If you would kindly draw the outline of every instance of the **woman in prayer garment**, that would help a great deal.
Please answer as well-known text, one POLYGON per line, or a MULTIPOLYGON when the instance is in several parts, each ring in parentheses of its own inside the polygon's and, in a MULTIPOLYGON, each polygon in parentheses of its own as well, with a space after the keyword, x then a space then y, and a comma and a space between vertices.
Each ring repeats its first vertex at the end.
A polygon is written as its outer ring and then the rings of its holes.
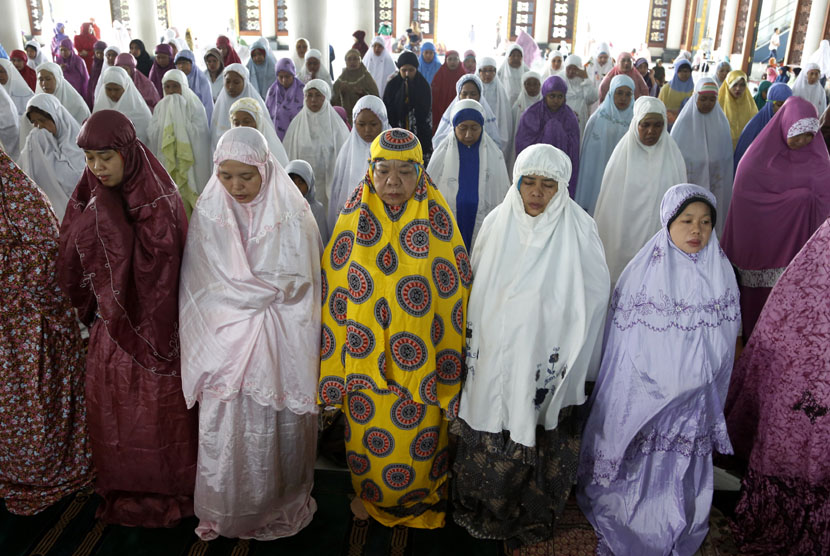
POLYGON ((210 127, 211 131, 211 153, 215 150, 220 137, 232 126, 229 113, 232 104, 242 98, 253 98, 260 106, 262 114, 268 114, 267 107, 257 91, 250 83, 248 71, 242 64, 237 63, 225 67, 224 74, 224 87, 216 101, 210 127))
POLYGON ((749 465, 742 481, 740 498, 734 513, 732 528, 737 546, 746 554, 783 554, 808 556, 825 553, 830 543, 830 525, 828 521, 830 467, 824 453, 830 439, 827 414, 830 400, 826 378, 830 360, 827 323, 830 277, 830 221, 825 220, 788 266, 769 296, 750 340, 736 363, 726 402, 727 427, 737 456, 749 465))
POLYGON ((235 101, 229 109, 229 116, 231 123, 231 127, 251 127, 258 130, 266 139, 270 152, 281 166, 285 167, 289 161, 285 148, 277 136, 267 111, 263 111, 260 102, 252 98, 244 97, 235 101))
POLYGON ((396 63, 399 70, 388 82, 382 97, 387 110, 390 127, 405 129, 415 134, 422 150, 424 158, 427 163, 433 151, 431 102, 432 98, 430 86, 417 70, 418 66, 418 59, 413 53, 406 51, 399 56, 396 63))
POLYGON ((661 88, 658 98, 663 102, 666 107, 669 128, 673 125, 679 114, 685 100, 691 97, 694 91, 694 82, 692 78, 692 67, 690 62, 684 58, 678 58, 674 64, 674 74, 670 82, 665 86, 661 88))
POLYGON ((564 80, 557 76, 548 77, 542 86, 542 99, 526 110, 520 119, 515 141, 517 157, 529 145, 544 143, 557 147, 569 156, 573 170, 570 174, 569 193, 573 199, 578 179, 580 136, 578 119, 574 112, 566 103, 566 96, 568 92, 568 86, 564 80))
POLYGON ((73 308, 58 286, 56 274, 59 242, 59 224, 43 191, 13 162, 7 153, 0 148, 0 234, 3 247, 0 298, 5 317, 0 325, 0 378, 4 386, 0 393, 0 462, 0 495, 8 512, 20 515, 35 515, 69 495, 87 488, 94 476, 87 433, 84 391, 84 346, 73 308))
POLYGON ((322 63, 322 53, 316 49, 309 49, 305 56, 304 65, 299 71, 298 76, 302 82, 307 83, 315 78, 323 81, 331 88, 333 83, 328 70, 322 63))
POLYGON ((576 477, 582 423, 576 411, 585 401, 585 381, 595 378, 610 285, 609 277, 595 223, 568 195, 566 187, 570 177, 570 158, 551 145, 532 145, 516 158, 513 183, 504 199, 485 220, 472 255, 473 273, 476 277, 468 306, 466 365, 468 371, 461 398, 459 417, 451 426, 451 432, 458 435, 458 450, 453 467, 454 520, 476 538, 504 539, 509 553, 520 548, 537 549, 538 553, 551 554, 555 524, 562 515, 576 477))
POLYGON ((734 149, 737 145, 741 133, 747 124, 758 111, 757 107, 747 87, 747 75, 738 69, 729 73, 725 81, 721 85, 719 90, 718 101, 730 124, 731 135, 734 149))
POLYGON ((65 28, 65 24, 59 21, 53 31, 54 33, 51 45, 51 49, 53 61, 56 63, 60 63, 61 56, 59 51, 62 41, 70 37, 64 33, 65 28))
POLYGON ((91 72, 94 55, 94 45, 98 40, 94 29, 91 22, 86 22, 81 25, 80 34, 75 35, 73 43, 79 57, 83 59, 88 73, 91 72))
POLYGON ((347 459, 356 496, 351 506, 357 520, 372 517, 386 527, 402 526, 429 529, 444 527, 449 485, 448 421, 457 415, 462 376, 466 304, 472 277, 467 251, 446 202, 425 170, 422 152, 416 135, 401 128, 382 132, 371 146, 371 161, 365 179, 350 195, 322 258, 323 276, 322 359, 318 394, 321 405, 341 407, 345 416, 347 459))
MULTIPOLYGON (((433 133, 436 133, 439 127, 441 119, 447 108, 453 101, 457 95, 456 85, 463 76, 468 75, 461 64, 459 58, 457 51, 447 51, 444 63, 433 77, 427 80, 431 83, 432 107, 432 125, 433 133)), ((419 62, 418 69, 420 74, 420 60, 419 62)), ((438 145, 437 140, 434 145, 438 145)))
POLYGON ((714 227, 717 221, 716 200, 711 193, 698 185, 680 184, 668 189, 660 205, 659 230, 639 251, 622 274, 612 296, 607 323, 602 362, 591 398, 580 454, 577 502, 596 531, 599 542, 598 552, 621 555, 655 556, 696 554, 708 532, 713 490, 713 452, 732 454, 723 408, 733 366, 740 317, 739 294, 733 270, 720 248, 714 227))
POLYGON ((505 89, 511 105, 516 101, 521 91, 521 76, 530 69, 523 60, 524 54, 521 46, 517 44, 513 44, 508 48, 505 60, 498 70, 497 75, 505 89))
POLYGON ((271 50, 268 40, 263 37, 254 42, 250 49, 250 58, 246 66, 249 72, 252 84, 257 90, 262 98, 266 98, 268 91, 276 80, 276 60, 271 50))
MULTIPOLYGON (((521 117, 528 108, 537 102, 542 99, 541 90, 543 79, 538 72, 532 70, 525 73, 522 78, 522 92, 512 107, 512 129, 509 131, 510 135, 510 150, 506 159, 508 176, 512 175, 512 169, 516 158, 515 141, 515 137, 521 117)), ((499 81, 493 80, 499 87, 501 86, 499 81)))
POLYGON ((27 64, 32 70, 36 70, 37 66, 45 62, 49 61, 48 57, 43 53, 41 45, 37 40, 34 39, 26 42, 24 50, 25 50, 27 57, 27 64))
POLYGON ((173 50, 171 46, 167 44, 159 44, 155 50, 155 57, 153 66, 150 72, 149 78, 155 87, 160 96, 163 96, 163 92, 162 79, 165 73, 175 68, 173 50))
POLYGON ((427 169, 434 182, 445 198, 456 219, 464 244, 471 250, 485 218, 503 199, 510 182, 503 154, 496 143, 489 136, 484 127, 484 108, 474 99, 464 99, 455 104, 452 114, 453 135, 440 143, 434 152, 427 169))
POLYGON ((102 41, 97 41, 93 47, 94 56, 93 60, 86 92, 84 96, 87 103, 90 108, 94 102, 96 87, 102 72, 104 68, 105 60, 104 54, 107 47, 106 43, 102 41))
POLYGON ((820 66, 815 63, 808 63, 803 66, 801 71, 793 85, 793 95, 806 99, 812 103, 816 109, 818 115, 822 115, 827 107, 827 97, 824 87, 819 81, 821 74, 820 66))
POLYGON ((75 143, 80 130, 80 125, 52 94, 39 93, 29 100, 26 113, 20 124, 20 134, 21 152, 19 159, 19 166, 47 195, 59 222, 63 220, 68 202, 86 166, 85 154, 75 143))
POLYGON ((366 32, 361 30, 357 30, 351 35, 356 39, 351 49, 357 50, 361 58, 366 55, 369 49, 369 45, 365 42, 366 32))
POLYGON ((210 122, 212 118, 214 104, 212 94, 211 86, 208 79, 204 73, 197 68, 195 56, 192 51, 188 49, 182 49, 177 54, 175 58, 175 65, 178 70, 185 74, 188 84, 189 89, 195 94, 202 104, 205 110, 208 122, 210 122))
MULTIPOLYGON (((590 58, 584 68, 588 74, 590 80, 598 90, 604 78, 613 68, 615 64, 614 60, 610 56, 610 49, 606 42, 598 45, 595 50, 594 56, 590 58)), ((600 106, 598 102, 588 108, 591 114, 600 106)))
POLYGON ((317 200, 328 210, 328 200, 334 178, 334 171, 338 155, 349 136, 349 130, 341 118, 333 109, 329 100, 331 93, 327 84, 321 80, 311 80, 305 86, 304 91, 305 99, 303 108, 292 121, 285 136, 284 146, 290 159, 301 159, 311 164, 315 176, 317 200))
POLYGON ((766 103, 744 128, 735 149, 733 160, 733 168, 737 171, 738 164, 745 153, 751 144, 771 119, 775 113, 792 94, 792 89, 785 83, 773 83, 768 91, 766 103))
POLYGON ((612 79, 605 99, 589 119, 582 137, 579 176, 575 200, 588 214, 593 215, 601 188, 605 169, 617 145, 629 129, 633 114, 634 99, 633 101, 634 83, 628 75, 619 75, 612 79))
POLYGON ((6 153, 13 159, 17 159, 20 152, 19 139, 19 129, 21 118, 18 116, 16 107, 13 100, 2 86, 0 88, 0 145, 4 148, 6 153))
POLYGON ((211 177, 212 163, 208 122, 204 108, 198 97, 189 89, 186 76, 179 70, 171 70, 163 77, 164 97, 157 105, 148 128, 148 146, 176 184, 185 209, 186 215, 190 218, 198 197, 211 177))
POLYGON ((326 221, 328 227, 324 234, 322 229, 320 233, 329 238, 335 227, 341 211, 352 192, 362 181, 367 171, 371 144, 378 135, 389 128, 386 108, 381 99, 375 96, 368 95, 361 98, 355 105, 353 112, 353 124, 348 138, 339 152, 335 166, 326 221))
POLYGON ((759 85, 755 95, 754 94, 753 99, 759 111, 763 108, 766 103, 767 99, 768 90, 771 86, 773 82, 767 81, 762 81, 759 85))
POLYGON ((360 98, 366 95, 378 96, 378 90, 374 80, 363 64, 359 52, 353 49, 346 52, 344 57, 346 65, 339 78, 335 81, 332 91, 332 105, 343 107, 346 112, 347 120, 352 121, 352 111, 355 104, 360 98))
POLYGON ((300 68, 301 69, 305 67, 305 56, 310 48, 310 44, 308 40, 304 38, 299 38, 295 43, 294 53, 292 55, 292 60, 296 68, 300 68))
POLYGON ((466 73, 470 73, 472 74, 476 73, 477 66, 476 55, 473 50, 468 50, 464 52, 464 56, 462 62, 464 68, 466 73))
POLYGON ((268 91, 266 101, 266 106, 280 140, 285 140, 285 135, 292 120, 302 109, 304 101, 304 84, 297 77, 293 62, 288 58, 283 58, 276 64, 277 79, 268 91))
MULTIPOLYGON (((432 84, 433 78, 442 66, 442 63, 437 59, 437 55, 435 47, 431 41, 426 41, 421 45, 419 59, 419 70, 427 81, 432 84)), ((445 56, 445 64, 450 52, 455 52, 456 57, 458 57, 458 51, 448 51, 445 56)))
POLYGON ((23 116, 26 111, 26 106, 29 100, 34 94, 32 90, 10 60, 6 59, 0 59, 0 83, 14 102, 15 108, 15 114, 19 117, 23 116))
POLYGON ((830 105, 820 119, 820 131, 826 143, 829 153, 830 151, 830 105))
MULTIPOLYGON (((528 71, 522 77, 522 91, 515 101, 511 102, 500 80, 495 78, 495 73, 479 73, 483 87, 481 92, 491 111, 496 115, 499 133, 499 137, 491 137, 500 145, 506 161, 512 162, 514 155, 514 146, 515 128, 518 124, 513 115, 513 104, 525 95, 524 78, 528 71)), ((488 68, 492 67, 495 71, 495 60, 485 56, 482 60, 482 68, 486 62, 488 68)))
POLYGON ((77 310, 79 319, 91 329, 86 369, 87 423, 96 474, 95 491, 103 499, 95 515, 105 523, 145 527, 170 527, 192 514, 198 431, 197 413, 186 408, 180 375, 178 295, 179 273, 187 226, 185 212, 175 184, 153 154, 137 138, 128 118, 117 111, 103 110, 92 115, 83 126, 77 142, 87 155, 87 167, 71 198, 61 228, 58 282, 77 310))
MULTIPOLYGON (((117 65, 117 59, 121 52, 119 48, 114 46, 108 46, 104 51, 104 59, 101 72, 109 68, 117 65)), ((130 56, 131 63, 127 64, 128 57, 121 58, 125 63, 121 65, 131 76, 144 97, 143 92, 138 80, 134 75, 137 64, 134 57, 130 56)), ((159 96, 155 88, 146 76, 142 75, 145 82, 149 84, 149 88, 152 92, 153 104, 158 101, 159 96)), ((94 106, 94 100, 101 88, 100 75, 99 75, 94 87, 91 101, 94 106)))
POLYGON ((363 57, 363 62, 375 81, 379 92, 379 97, 383 98, 386 85, 390 78, 397 72, 395 63, 392 59, 386 47, 382 37, 378 36, 373 39, 370 50, 363 57))
POLYGON ((149 141, 148 128, 152 118, 152 114, 134 84, 131 78, 123 68, 113 67, 103 71, 101 78, 102 86, 95 100, 93 113, 104 110, 114 110, 122 113, 128 118, 135 128, 137 139, 146 145, 149 141))
POLYGON ((136 88, 152 113, 159 100, 160 102, 161 97, 153 84, 144 74, 137 70, 135 58, 130 53, 123 53, 116 56, 116 66, 125 70, 131 78, 136 88))
MULTIPOLYGON (((110 45, 104 51, 104 62, 102 70, 112 66, 116 65, 117 56, 121 54, 121 51, 119 47, 110 45)), ((135 58, 132 59, 135 60, 135 58)))
POLYGON ((137 69, 147 77, 149 77, 151 70, 154 65, 153 57, 148 53, 143 42, 138 39, 134 39, 129 43, 130 52, 136 60, 137 64, 137 69))
MULTIPOLYGON (((546 78, 555 75, 565 78, 565 69, 563 65, 564 58, 561 52, 557 50, 551 50, 548 56, 548 63, 545 68, 545 70, 542 74, 542 78, 546 78)), ((582 69, 581 64, 579 69, 582 69)))
POLYGON ((473 99, 480 103, 484 110, 484 126, 490 137, 500 149, 504 149, 510 131, 502 132, 497 117, 491 108, 487 100, 483 95, 483 85, 480 79, 472 74, 463 74, 456 84, 457 95, 443 113, 439 126, 431 140, 436 149, 445 139, 453 134, 454 127, 452 123, 454 106, 463 99, 473 99))
POLYGON ((582 66, 582 61, 580 57, 576 55, 569 55, 565 64, 565 79, 568 86, 566 103, 573 111, 579 123, 580 138, 583 132, 591 113, 590 107, 597 101, 598 95, 597 89, 591 82, 582 66))
POLYGON ((232 64, 241 64, 241 60, 230 40, 227 36, 221 35, 216 39, 216 47, 219 51, 222 57, 221 60, 224 66, 227 67, 232 64))
POLYGON ((256 130, 242 127, 228 131, 222 137, 212 158, 217 169, 202 193, 191 222, 182 265, 179 299, 182 355, 182 386, 187 407, 199 406, 199 452, 194 504, 199 523, 195 532, 204 541, 220 536, 266 541, 293 535, 310 523, 317 506, 311 495, 316 447, 317 411, 315 395, 319 372, 320 302, 320 239, 312 212, 287 174, 269 152, 266 140, 256 130))
POLYGON ((659 229, 659 221, 653 217, 667 191, 674 185, 686 182, 686 165, 679 148, 667 130, 666 112, 665 105, 657 98, 645 96, 634 101, 633 116, 627 132, 617 144, 605 168, 594 214, 600 236, 603 242, 613 287, 626 266, 659 229))
POLYGON ((711 74, 711 77, 713 77, 718 85, 720 87, 726 79, 728 75, 732 70, 729 61, 724 60, 717 64, 711 74))
POLYGON ((778 75, 778 65, 776 60, 773 56, 769 60, 767 68, 765 73, 766 77, 766 81, 773 83, 778 75))
POLYGON ((599 102, 602 103, 609 89, 611 79, 615 76, 621 74, 629 76, 635 82, 635 89, 634 94, 635 100, 641 96, 647 96, 649 93, 649 88, 639 71, 634 65, 634 61, 632 55, 627 52, 622 52, 618 57, 617 62, 613 69, 605 76, 599 87, 599 102))
POLYGON ((38 85, 36 89, 36 93, 44 93, 53 94, 69 112, 80 126, 90 116, 90 110, 80 94, 65 80, 61 68, 57 64, 50 62, 46 62, 37 68, 38 80, 38 85))
POLYGON ((819 65, 822 76, 826 78, 830 78, 830 40, 824 38, 820 43, 819 48, 810 56, 809 61, 811 63, 815 63, 819 65))
MULTIPOLYGON (((681 111, 671 131, 671 136, 675 141, 683 156, 686 166, 687 181, 703 187, 713 194, 722 215, 727 215, 732 195, 733 177, 733 161, 729 123, 717 102, 718 86, 712 77, 701 77, 695 85, 695 92, 681 111)), ((722 237, 726 218, 717 221, 716 232, 722 237)))
POLYGON ((644 81, 649 91, 649 96, 658 96, 658 86, 655 79, 653 79, 652 72, 649 68, 649 62, 645 57, 640 57, 634 63, 634 68, 637 69, 644 81))
POLYGON ((801 97, 791 96, 750 146, 737 168, 732 199, 724 233, 723 248, 737 271, 740 288, 744 340, 750 338, 757 320, 772 288, 787 266, 815 231, 830 214, 830 156, 821 140, 814 140, 820 126, 813 105, 801 97))
POLYGON ((60 53, 61 59, 59 63, 64 78, 79 94, 83 98, 86 93, 89 76, 87 68, 83 59, 76 54, 69 39, 65 39, 62 43, 60 49, 60 53))
POLYGON ((217 48, 211 48, 205 53, 204 58, 206 66, 204 73, 211 87, 211 92, 214 104, 224 87, 224 66, 221 54, 217 48))
POLYGON ((11 52, 9 60, 14 69, 14 73, 18 73, 33 93, 36 87, 37 81, 36 71, 27 64, 27 56, 25 52, 21 50, 15 50, 11 52))
POLYGON ((322 247, 327 244, 329 237, 328 225, 325 212, 323 206, 316 198, 315 180, 313 170, 310 164, 303 160, 291 160, 285 167, 286 172, 292 181, 308 204, 314 217, 319 234, 322 241, 322 247))

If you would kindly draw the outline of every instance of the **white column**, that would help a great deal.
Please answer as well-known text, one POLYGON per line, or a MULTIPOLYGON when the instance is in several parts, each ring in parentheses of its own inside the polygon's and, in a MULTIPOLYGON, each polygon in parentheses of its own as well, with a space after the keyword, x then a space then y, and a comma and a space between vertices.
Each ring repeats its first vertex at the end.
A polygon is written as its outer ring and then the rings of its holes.
POLYGON ((410 25, 411 21, 411 9, 410 0, 394 0, 396 9, 396 29, 393 30, 393 37, 396 38, 403 34, 410 25))
POLYGON ((687 4, 686 0, 672 0, 670 6, 669 19, 666 38, 666 50, 676 50, 681 48, 681 42, 683 22, 687 4))
POLYGON ((132 38, 136 38, 143 41, 148 51, 152 54, 163 31, 159 26, 157 20, 157 9, 155 0, 134 0, 130 2, 131 32, 132 38))
MULTIPOLYGON (((370 44, 374 36, 377 31, 374 27, 374 0, 351 0, 351 19, 350 24, 346 29, 349 33, 359 30, 363 30, 366 34, 365 41, 370 44)), ((340 26, 341 30, 344 27, 340 26)))
POLYGON ((276 34, 276 11, 275 0, 261 0, 260 5, 260 15, 261 33, 263 37, 274 37, 276 34))
POLYGON ((714 43, 717 33, 717 27, 721 4, 727 0, 713 0, 708 4, 708 9, 705 36, 711 39, 711 49, 716 48, 714 43))
MULTIPOLYGON (((716 47, 728 55, 732 55, 732 44, 734 36, 735 27, 737 19, 739 0, 727 0, 727 5, 723 25, 721 44, 716 47)), ((736 67, 739 67, 735 61, 736 67)))
POLYGON ((327 0, 288 0, 287 7, 288 28, 290 41, 289 50, 293 53, 293 47, 299 37, 303 37, 308 40, 312 48, 316 48, 321 52, 323 60, 321 62, 324 67, 328 68, 329 62, 329 42, 326 31, 327 13, 327 0))
MULTIPOLYGON (((16 49, 22 49, 24 44, 21 33, 24 32, 21 22, 21 18, 26 15, 26 6, 24 0, 0 0, 0 11, 3 15, 3 22, 0 26, 0 42, 8 53, 16 49)), ((31 30, 26 27, 25 32, 28 34, 31 30)))
POLYGON ((825 23, 830 5, 830 1, 826 0, 813 0, 810 11, 810 15, 807 28, 805 34, 804 45, 802 51, 802 64, 809 60, 809 58, 819 47, 821 41, 825 23))
POLYGON ((537 2, 536 17, 534 27, 534 40, 538 43, 543 43, 547 44, 549 40, 549 33, 551 2, 537 2))

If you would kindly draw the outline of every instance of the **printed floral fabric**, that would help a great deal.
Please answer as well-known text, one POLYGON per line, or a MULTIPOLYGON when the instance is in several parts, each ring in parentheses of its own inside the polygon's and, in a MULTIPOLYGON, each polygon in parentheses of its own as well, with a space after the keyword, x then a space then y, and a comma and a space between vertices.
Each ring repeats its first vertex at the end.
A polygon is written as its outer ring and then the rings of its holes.
POLYGON ((10 512, 26 515, 35 514, 67 495, 86 486, 92 480, 91 459, 87 435, 84 393, 84 349, 72 307, 58 287, 55 274, 58 249, 58 222, 45 194, 0 149, 0 253, 0 302, 4 317, 0 323, 0 470, 0 496, 10 512))

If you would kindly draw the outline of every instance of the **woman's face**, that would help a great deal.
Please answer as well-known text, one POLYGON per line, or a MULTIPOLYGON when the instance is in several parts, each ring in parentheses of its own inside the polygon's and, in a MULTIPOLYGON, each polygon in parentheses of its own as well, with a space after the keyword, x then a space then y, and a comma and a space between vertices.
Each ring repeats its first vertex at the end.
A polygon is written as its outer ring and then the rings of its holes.
POLYGON ((255 117, 248 112, 243 110, 239 110, 232 114, 231 121, 232 127, 248 127, 252 128, 257 129, 257 123, 255 117))
POLYGON ((59 51, 62 58, 68 60, 71 56, 71 52, 68 48, 64 47, 60 47, 59 51))
POLYGON ((478 142, 481 137, 482 131, 482 126, 478 122, 471 120, 467 120, 461 122, 455 126, 454 132, 457 139, 459 141, 468 148, 478 142))
POLYGON ((156 56, 156 60, 157 64, 161 67, 166 67, 168 66, 170 61, 170 57, 168 54, 162 53, 157 53, 156 56))
POLYGON ((291 173, 289 176, 303 196, 307 195, 309 188, 307 184, 303 178, 297 174, 291 173))
POLYGON ((470 58, 466 58, 463 62, 464 69, 469 73, 471 73, 475 72, 476 68, 476 59, 472 57, 468 57, 470 58))
POLYGON ((106 54, 106 58, 107 64, 111 66, 115 65, 116 57, 117 59, 117 54, 113 51, 107 51, 106 54))
POLYGON ((11 60, 14 66, 18 71, 22 71, 26 64, 26 61, 18 58, 14 58, 16 59, 11 60))
POLYGON ((557 56, 552 58, 551 59, 551 66, 552 70, 557 71, 559 71, 562 67, 563 61, 561 57, 557 56))
POLYGON ((733 99, 738 99, 743 95, 746 88, 746 79, 741 78, 732 85, 729 89, 730 94, 733 99))
POLYGON ((602 53, 597 56, 597 61, 599 65, 604 65, 608 62, 609 56, 609 55, 605 53, 602 53))
POLYGON ((136 45, 131 45, 129 50, 132 55, 137 59, 140 55, 141 53, 141 49, 136 45))
POLYGON ((541 86, 541 82, 535 78, 528 78, 524 83, 525 92, 529 97, 534 98, 540 93, 541 86))
POLYGON ((373 173, 375 189, 382 201, 388 205, 399 206, 411 199, 417 187, 418 179, 418 171, 414 163, 398 160, 378 161, 374 163, 374 169, 373 173))
POLYGON ((55 92, 57 83, 55 78, 50 72, 46 71, 41 71, 38 75, 38 80, 41 87, 44 93, 52 94, 55 92))
POLYGON ((244 78, 236 72, 230 71, 225 74, 224 81, 224 87, 226 91, 231 98, 235 98, 241 94, 244 88, 244 78))
POLYGON ((189 75, 192 69, 192 65, 191 61, 185 58, 181 58, 176 61, 175 65, 178 70, 183 72, 185 75, 189 75))
POLYGON ((104 51, 102 50, 94 50, 94 58, 97 60, 103 60, 104 58, 104 51))
POLYGON ((347 69, 354 70, 359 69, 361 61, 359 55, 351 54, 345 60, 347 69))
POLYGON ((633 61, 630 56, 626 56, 621 58, 619 63, 620 65, 620 70, 625 73, 629 72, 633 66, 633 61))
POLYGON ((713 92, 709 93, 699 94, 697 96, 696 106, 699 112, 703 114, 709 114, 714 108, 717 102, 717 94, 713 92))
POLYGON ((480 101, 481 94, 479 89, 474 81, 470 80, 465 82, 460 89, 458 97, 460 100, 469 99, 480 101))
POLYGON ((425 62, 430 63, 434 60, 435 56, 435 51, 431 50, 423 50, 422 53, 423 58, 425 62))
POLYGON ((718 81, 722 83, 726 78, 728 74, 731 70, 731 65, 730 67, 727 63, 718 69, 717 74, 718 81))
POLYGON ((306 105, 311 112, 315 113, 319 112, 323 105, 325 101, 325 96, 320 92, 316 89, 311 89, 306 90, 305 101, 306 105))
POLYGON ((818 83, 820 76, 820 70, 816 70, 814 69, 807 72, 807 80, 808 84, 812 85, 818 83))
POLYGON ((685 82, 691 77, 691 69, 688 65, 684 65, 677 71, 677 75, 680 81, 685 82))
POLYGON ((460 64, 460 60, 458 56, 453 54, 446 57, 446 63, 449 69, 453 71, 457 69, 460 64))
POLYGON ((214 73, 218 71, 220 63, 218 59, 213 55, 208 55, 205 59, 208 70, 214 73))
POLYGON ((356 117, 354 121, 354 125, 360 138, 367 143, 371 144, 377 136, 382 131, 382 122, 375 113, 368 109, 363 109, 356 117))
POLYGON ((225 160, 218 165, 217 176, 226 190, 235 200, 241 204, 245 204, 254 200, 261 190, 262 182, 261 174, 256 166, 246 164, 242 162, 234 160, 225 160))
POLYGON ((163 88, 165 96, 175 94, 182 95, 182 89, 181 84, 171 79, 164 82, 163 88))
POLYGON ((295 45, 295 50, 299 58, 303 59, 308 49, 308 44, 304 41, 297 41, 295 45))
POLYGON ((542 214, 550 201, 558 191, 558 182, 550 178, 531 174, 522 176, 520 188, 520 193, 526 214, 535 217, 542 214))
POLYGON ((224 46, 219 46, 217 47, 221 55, 223 60, 227 57, 229 51, 228 47, 223 45, 224 46))
POLYGON ((566 76, 569 79, 574 79, 578 76, 579 70, 580 69, 573 65, 568 65, 565 70, 566 76))
POLYGON ((637 69, 641 76, 646 76, 648 73, 649 69, 648 64, 647 62, 644 62, 637 66, 637 69))
POLYGON ((671 224, 669 228, 669 233, 673 244, 687 254, 694 254, 700 252, 708 243, 712 233, 713 225, 710 208, 706 203, 697 201, 689 204, 683 211, 671 224))
POLYGON ((417 72, 417 68, 414 66, 409 64, 405 64, 399 68, 399 72, 400 76, 404 79, 410 79, 414 78, 417 72))
POLYGON ((508 62, 509 66, 513 68, 517 68, 521 67, 523 57, 523 53, 518 49, 513 49, 508 57, 508 62))
POLYGON ((381 56, 384 50, 384 46, 382 44, 376 43, 372 45, 372 49, 375 56, 381 56))
POLYGON ((613 100, 617 110, 624 111, 631 105, 633 94, 632 88, 625 86, 620 86, 615 89, 613 100))
POLYGON ((544 96, 546 105, 551 112, 555 112, 559 110, 565 103, 565 94, 560 91, 552 91, 544 96))
POLYGON ((792 150, 797 150, 802 148, 810 144, 815 136, 811 133, 803 133, 786 139, 788 147, 792 150))
POLYGON ((122 158, 118 152, 112 149, 96 151, 88 150, 84 150, 87 166, 105 187, 115 187, 121 185, 124 177, 124 163, 122 158))
POLYGON ((638 134, 640 142, 645 146, 652 146, 656 144, 662 135, 665 123, 663 117, 659 114, 647 114, 638 124, 638 134))
POLYGON ((494 80, 496 73, 496 68, 492 66, 487 66, 479 69, 478 74, 483 83, 487 84, 492 82, 494 80))
POLYGON ((255 64, 260 65, 264 63, 266 59, 266 55, 264 50, 258 48, 251 51, 251 58, 255 64))
POLYGON ((34 47, 30 46, 26 46, 25 48, 25 52, 26 52, 29 59, 35 59, 37 55, 37 51, 34 47))
POLYGON ((294 76, 290 72, 284 71, 278 71, 277 74, 277 79, 279 83, 283 88, 287 89, 293 85, 294 80, 294 76))
POLYGON ((35 111, 30 111, 27 115, 30 122, 35 128, 48 130, 52 135, 57 136, 57 129, 54 121, 35 111))
POLYGON ((108 98, 113 102, 118 102, 124 93, 125 89, 119 85, 112 83, 107 83, 105 86, 105 91, 108 98))
POLYGON ((316 75, 320 68, 320 60, 313 58, 307 58, 305 61, 306 68, 308 72, 312 75, 316 75))

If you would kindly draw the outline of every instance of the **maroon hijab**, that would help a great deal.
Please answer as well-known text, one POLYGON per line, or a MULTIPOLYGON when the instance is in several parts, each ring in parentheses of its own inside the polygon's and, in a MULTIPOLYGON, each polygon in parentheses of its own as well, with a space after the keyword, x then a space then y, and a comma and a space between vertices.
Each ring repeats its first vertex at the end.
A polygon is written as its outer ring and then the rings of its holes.
POLYGON ((139 92, 152 112, 155 106, 160 100, 161 96, 149 78, 137 69, 137 60, 128 52, 117 55, 114 65, 124 68, 132 77, 133 82, 139 92))
POLYGON ((454 70, 450 70, 446 62, 446 57, 452 55, 459 56, 457 51, 451 50, 446 52, 445 61, 436 73, 431 83, 432 97, 432 104, 433 134, 437 130, 444 112, 447 108, 457 96, 456 84, 460 78, 467 74, 463 66, 463 61, 460 60, 458 67, 454 70))
POLYGON ((167 72, 175 68, 173 50, 171 46, 166 44, 161 44, 156 47, 155 52, 156 56, 154 59, 152 67, 150 71, 149 78, 152 83, 161 97, 163 97, 163 89, 162 78, 167 72), (162 67, 159 63, 157 54, 166 54, 169 58, 168 64, 162 67))
POLYGON ((179 375, 178 326, 178 290, 179 272, 187 228, 185 212, 176 186, 164 168, 146 146, 136 138, 135 129, 127 117, 117 111, 103 110, 92 114, 80 131, 77 145, 86 150, 116 150, 124 163, 123 183, 115 187, 104 186, 90 169, 86 168, 73 194, 61 226, 58 268, 60 286, 69 297, 84 322, 90 323, 97 312, 103 320, 109 336, 141 366, 158 375, 179 375))
POLYGON ((226 48, 227 52, 223 60, 224 68, 234 63, 241 63, 241 60, 231 43, 229 38, 221 34, 217 39, 216 44, 216 48, 222 51, 222 48, 226 48))

